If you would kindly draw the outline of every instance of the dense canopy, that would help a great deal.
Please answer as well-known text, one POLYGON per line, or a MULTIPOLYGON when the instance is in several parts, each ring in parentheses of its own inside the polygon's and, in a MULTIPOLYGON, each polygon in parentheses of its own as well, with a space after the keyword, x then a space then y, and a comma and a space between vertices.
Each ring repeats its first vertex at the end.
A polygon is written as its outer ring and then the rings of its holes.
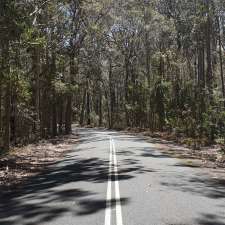
POLYGON ((225 135, 225 99, 224 78, 225 56, 225 0, 61 0, 0 0, 0 145, 7 151, 11 145, 25 144, 41 138, 45 138, 71 132, 71 124, 75 122, 84 125, 101 126, 113 128, 139 127, 149 129, 153 131, 167 131, 212 143, 217 139, 223 139, 225 135))

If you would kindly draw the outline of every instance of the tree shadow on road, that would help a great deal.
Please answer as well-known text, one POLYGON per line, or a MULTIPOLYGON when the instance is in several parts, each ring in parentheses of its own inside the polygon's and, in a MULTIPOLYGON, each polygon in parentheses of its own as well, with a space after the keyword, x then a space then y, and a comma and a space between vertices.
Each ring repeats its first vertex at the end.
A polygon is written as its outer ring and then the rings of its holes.
POLYGON ((201 215, 193 221, 195 222, 190 224, 184 223, 170 223, 167 225, 225 225, 225 216, 220 216, 212 214, 201 214, 201 215))
MULTIPOLYGON (((12 191, 8 191, 2 187, 0 187, 0 224, 5 225, 37 225, 50 222, 68 213, 75 216, 81 216, 93 214, 105 209, 106 207, 106 202, 105 197, 103 198, 99 197, 97 192, 91 192, 86 189, 85 185, 76 189, 78 182, 84 182, 88 184, 97 184, 104 183, 105 187, 107 187, 109 164, 108 160, 104 160, 99 158, 79 158, 69 155, 65 159, 58 163, 52 165, 40 174, 27 180, 23 186, 17 187, 13 187, 12 191)), ((118 180, 124 180, 134 178, 136 172, 144 170, 141 166, 135 165, 132 162, 126 161, 126 168, 119 169, 118 174, 118 180)), ((121 204, 128 204, 129 199, 121 198, 121 204)), ((114 204, 115 200, 111 203, 114 204)))
MULTIPOLYGON (((95 200, 90 202, 89 200, 82 200, 84 201, 80 201, 79 205, 81 210, 75 213, 76 215, 83 216, 95 213, 99 211, 100 210, 105 209, 108 204, 109 201, 103 200, 95 200), (95 206, 97 205, 98 207, 95 206)), ((120 200, 120 204, 123 205, 127 204, 129 201, 129 199, 127 198, 121 198, 120 200)), ((111 207, 114 208, 116 205, 116 199, 112 199, 110 203, 111 203, 111 207)))
MULTIPOLYGON (((161 181, 161 185, 174 189, 178 191, 187 192, 198 195, 203 196, 214 199, 225 199, 225 181, 224 179, 209 177, 211 176, 204 176, 203 177, 201 173, 194 175, 196 176, 179 174, 172 173, 170 177, 171 177, 171 179, 166 179, 166 181, 161 181)), ((168 174, 167 177, 168 178, 168 174)))

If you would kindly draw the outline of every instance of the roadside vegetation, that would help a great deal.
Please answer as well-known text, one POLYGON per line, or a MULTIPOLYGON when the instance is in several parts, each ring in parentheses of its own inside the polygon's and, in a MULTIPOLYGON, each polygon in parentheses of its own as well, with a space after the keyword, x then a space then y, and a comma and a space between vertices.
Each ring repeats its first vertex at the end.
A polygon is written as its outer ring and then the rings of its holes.
POLYGON ((73 121, 83 126, 106 127, 116 129, 132 129, 137 132, 144 131, 153 136, 166 137, 196 149, 206 146, 217 145, 221 154, 225 154, 225 91, 224 80, 225 58, 225 0, 128 0, 124 1, 112 0, 62 0, 0 0, 0 152, 8 152, 10 148, 34 143, 42 139, 54 138, 58 136, 71 133, 73 121))

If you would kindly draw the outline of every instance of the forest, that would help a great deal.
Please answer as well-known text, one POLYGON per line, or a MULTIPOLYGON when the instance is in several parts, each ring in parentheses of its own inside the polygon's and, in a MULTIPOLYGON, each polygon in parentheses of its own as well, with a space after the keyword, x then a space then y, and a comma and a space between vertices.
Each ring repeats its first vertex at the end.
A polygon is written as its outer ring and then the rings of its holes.
POLYGON ((147 129, 153 132, 169 132, 190 138, 209 145, 218 142, 224 145, 225 137, 225 88, 224 84, 225 56, 225 0, 60 0, 0 0, 0 145, 1 151, 8 151, 12 146, 23 145, 63 134, 71 133, 73 123, 78 123, 82 126, 105 127, 114 129, 137 128, 147 129))

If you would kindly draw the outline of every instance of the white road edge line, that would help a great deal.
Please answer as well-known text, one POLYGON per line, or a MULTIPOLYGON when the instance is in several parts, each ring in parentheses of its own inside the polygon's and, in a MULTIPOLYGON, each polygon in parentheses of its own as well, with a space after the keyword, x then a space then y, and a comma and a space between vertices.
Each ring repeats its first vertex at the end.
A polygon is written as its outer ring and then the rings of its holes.
POLYGON ((118 174, 117 161, 116 154, 116 150, 114 141, 112 138, 112 146, 114 162, 114 167, 115 183, 115 189, 116 205, 116 217, 117 225, 123 225, 122 214, 121 204, 120 195, 119 185, 118 174))
POLYGON ((112 154, 112 141, 110 136, 110 148, 109 165, 109 170, 108 179, 107 194, 106 201, 105 218, 105 225, 110 225, 111 223, 111 200, 112 196, 111 192, 112 184, 112 157, 113 159, 112 154))

